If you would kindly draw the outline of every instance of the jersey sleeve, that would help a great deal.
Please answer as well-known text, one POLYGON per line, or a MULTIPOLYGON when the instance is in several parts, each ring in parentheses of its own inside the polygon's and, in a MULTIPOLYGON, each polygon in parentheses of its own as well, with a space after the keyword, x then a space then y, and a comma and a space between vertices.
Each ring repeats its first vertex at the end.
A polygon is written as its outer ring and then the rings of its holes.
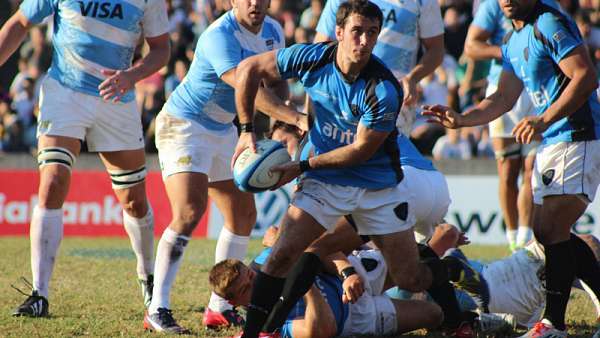
POLYGON ((423 0, 423 6, 420 11, 419 23, 419 30, 420 38, 429 38, 441 35, 444 33, 444 26, 442 18, 439 4, 437 0, 423 0))
POLYGON ((542 44, 544 48, 550 56, 557 64, 574 49, 583 43, 581 36, 577 28, 574 23, 568 21, 568 19, 554 15, 545 14, 545 15, 540 16, 534 27, 534 33, 537 40, 542 44))
POLYGON ((298 44, 285 48, 284 48, 277 51, 276 56, 277 67, 282 79, 297 78, 302 81, 309 72, 312 66, 319 61, 320 57, 322 56, 323 44, 298 44))
POLYGON ((374 89, 374 93, 368 95, 366 99, 366 106, 365 113, 361 116, 360 123, 366 127, 373 130, 385 132, 393 131, 396 127, 396 120, 401 107, 401 103, 403 99, 402 92, 398 93, 395 86, 387 81, 383 81, 376 85, 374 89))
POLYGON ((19 8, 22 13, 27 19, 31 24, 37 24, 43 21, 43 19, 55 12, 55 4, 53 0, 26 0, 21 3, 19 8))
POLYGON ((496 14, 494 10, 494 6, 497 5, 497 0, 484 0, 478 8, 474 18, 472 24, 490 33, 494 32, 499 19, 496 14))
POLYGON ((291 320, 287 319, 281 329, 281 337, 284 338, 293 338, 293 320, 291 320))
POLYGON ((510 56, 508 53, 508 43, 506 43, 501 46, 502 56, 502 69, 505 71, 512 72, 510 73, 515 73, 514 69, 510 61, 510 56))
POLYGON ((148 0, 148 6, 146 7, 142 21, 142 25, 144 32, 144 37, 156 37, 164 34, 168 32, 168 21, 166 4, 165 0, 148 0))
POLYGON ((340 0, 328 0, 322 12, 317 25, 316 31, 328 37, 333 40, 335 40, 336 14, 339 6, 342 1, 340 0))
POLYGON ((241 46, 237 40, 233 36, 222 29, 217 28, 209 31, 202 35, 197 48, 202 48, 204 51, 204 56, 214 69, 218 77, 220 77, 228 71, 236 67, 242 60, 241 46))

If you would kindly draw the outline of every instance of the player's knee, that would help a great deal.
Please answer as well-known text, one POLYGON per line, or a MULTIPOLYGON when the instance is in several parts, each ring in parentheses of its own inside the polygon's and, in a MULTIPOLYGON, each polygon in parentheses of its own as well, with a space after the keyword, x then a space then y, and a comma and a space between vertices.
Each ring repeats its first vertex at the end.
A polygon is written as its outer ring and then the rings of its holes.
POLYGON ((108 172, 110 176, 113 190, 118 190, 131 188, 135 186, 144 182, 147 172, 145 165, 143 165, 136 169, 129 170, 115 169, 109 169, 108 172))
POLYGON ((290 269, 297 259, 298 254, 293 246, 281 245, 278 250, 273 250, 270 255, 267 263, 264 268, 264 271, 269 274, 278 275, 282 273, 286 273, 290 269))
POLYGON ((137 218, 141 218, 145 216, 147 212, 148 206, 147 202, 145 198, 131 198, 120 204, 125 212, 133 217, 137 218))
POLYGON ((426 306, 426 311, 427 315, 425 319, 424 326, 425 329, 436 329, 442 325, 444 319, 444 315, 441 307, 436 304, 432 302, 427 302, 425 306, 426 306))
POLYGON ((423 291, 429 286, 424 284, 423 278, 416 273, 408 273, 399 273, 395 274, 394 278, 393 278, 397 286, 401 289, 403 289, 414 293, 423 291))
POLYGON ((58 166, 66 169, 70 172, 75 160, 75 156, 72 152, 65 148, 61 147, 46 147, 39 150, 37 156, 38 166, 41 168, 47 166, 58 166))
POLYGON ((188 205, 179 208, 174 212, 173 221, 174 224, 177 229, 186 230, 192 231, 196 226, 200 220, 204 213, 206 208, 205 202, 203 205, 188 205))

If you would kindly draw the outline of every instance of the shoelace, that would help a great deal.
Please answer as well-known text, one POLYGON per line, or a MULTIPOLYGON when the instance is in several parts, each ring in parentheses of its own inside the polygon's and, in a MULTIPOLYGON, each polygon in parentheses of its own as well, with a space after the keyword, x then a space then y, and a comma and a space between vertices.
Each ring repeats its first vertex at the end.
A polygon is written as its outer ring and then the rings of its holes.
MULTIPOLYGON (((29 297, 33 295, 31 293, 27 293, 16 287, 15 285, 11 284, 9 285, 18 292, 25 296, 29 297)), ((33 290, 33 286, 31 282, 28 281, 25 277, 21 276, 20 279, 26 286, 33 290)))

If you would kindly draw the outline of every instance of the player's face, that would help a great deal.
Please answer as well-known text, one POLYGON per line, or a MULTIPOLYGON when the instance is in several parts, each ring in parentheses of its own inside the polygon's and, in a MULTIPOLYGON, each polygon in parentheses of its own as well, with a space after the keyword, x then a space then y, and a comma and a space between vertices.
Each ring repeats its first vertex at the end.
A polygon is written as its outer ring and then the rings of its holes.
POLYGON ((501 8, 505 16, 510 19, 515 20, 521 20, 525 18, 533 6, 533 4, 536 2, 532 0, 498 0, 501 8))
POLYGON ((261 26, 265 18, 269 6, 270 0, 233 0, 232 3, 235 11, 236 17, 246 28, 256 33, 257 33, 261 26))
POLYGON ((233 293, 235 296, 229 300, 232 305, 237 306, 247 306, 250 302, 253 282, 256 274, 253 270, 249 268, 244 266, 241 270, 239 275, 235 283, 233 293))
POLYGON ((378 20, 365 17, 358 14, 351 14, 347 19, 344 27, 336 26, 336 36, 339 43, 339 48, 345 56, 355 63, 359 63, 364 62, 369 59, 373 49, 377 41, 377 38, 380 31, 378 20))

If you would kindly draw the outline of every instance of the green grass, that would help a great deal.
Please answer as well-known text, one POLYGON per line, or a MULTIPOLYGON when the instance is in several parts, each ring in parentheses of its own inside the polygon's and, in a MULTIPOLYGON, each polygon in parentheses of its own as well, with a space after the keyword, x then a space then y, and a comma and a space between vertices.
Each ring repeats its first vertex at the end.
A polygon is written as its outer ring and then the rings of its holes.
MULTIPOLYGON (((24 297, 11 288, 11 284, 19 285, 19 276, 30 278, 29 243, 26 238, 16 237, 0 238, 1 257, 0 255, 0 337, 123 337, 156 336, 145 332, 142 327, 143 305, 136 279, 134 255, 130 252, 128 239, 114 238, 91 239, 79 238, 66 238, 62 244, 51 285, 50 307, 51 317, 46 319, 14 318, 9 315, 14 307, 22 302, 24 297)), ((185 258, 173 288, 171 304, 177 319, 184 326, 191 329, 196 337, 222 337, 235 334, 237 330, 215 333, 204 330, 201 325, 202 309, 208 300, 207 275, 213 261, 215 241, 207 240, 193 240, 186 251, 185 258)), ((595 318, 592 303, 580 293, 574 293, 568 309, 568 319, 572 337, 591 337, 595 318)), ((490 247, 472 246, 465 249, 469 256, 485 259, 491 259, 508 254, 504 247, 490 247)), ((249 258, 261 250, 259 241, 251 241, 249 258)), ((424 336, 423 331, 408 336, 424 336)), ((442 337, 433 333, 430 337, 442 337)))

